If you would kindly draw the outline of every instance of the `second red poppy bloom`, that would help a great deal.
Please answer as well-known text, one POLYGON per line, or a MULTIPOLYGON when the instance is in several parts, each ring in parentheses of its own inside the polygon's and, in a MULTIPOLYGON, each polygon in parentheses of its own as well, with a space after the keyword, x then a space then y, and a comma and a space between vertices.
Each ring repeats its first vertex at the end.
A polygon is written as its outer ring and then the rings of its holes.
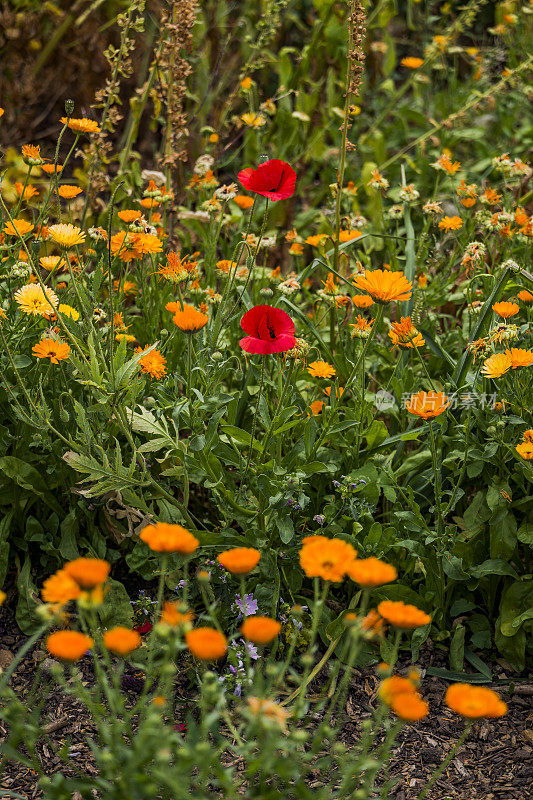
POLYGON ((287 313, 278 308, 266 305, 260 305, 252 308, 241 318, 241 327, 248 335, 240 340, 239 344, 244 351, 251 354, 270 354, 284 352, 291 349, 295 346, 295 327, 293 321, 287 313))
POLYGON ((286 199, 294 193, 296 178, 296 173, 289 164, 278 159, 271 159, 259 165, 258 169, 246 168, 238 173, 238 178, 242 186, 250 191, 276 201, 286 199))

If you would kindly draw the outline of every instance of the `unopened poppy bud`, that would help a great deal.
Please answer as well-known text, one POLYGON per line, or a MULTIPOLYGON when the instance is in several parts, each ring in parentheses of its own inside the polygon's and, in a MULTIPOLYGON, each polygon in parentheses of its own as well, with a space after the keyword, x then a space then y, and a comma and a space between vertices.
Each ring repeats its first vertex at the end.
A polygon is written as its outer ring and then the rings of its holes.
POLYGON ((224 357, 222 353, 219 351, 214 351, 211 356, 213 361, 218 362, 222 361, 224 357))
POLYGON ((74 109, 75 105, 73 100, 71 99, 66 99, 65 101, 64 108, 65 106, 65 111, 68 117, 71 117, 74 111, 74 109))

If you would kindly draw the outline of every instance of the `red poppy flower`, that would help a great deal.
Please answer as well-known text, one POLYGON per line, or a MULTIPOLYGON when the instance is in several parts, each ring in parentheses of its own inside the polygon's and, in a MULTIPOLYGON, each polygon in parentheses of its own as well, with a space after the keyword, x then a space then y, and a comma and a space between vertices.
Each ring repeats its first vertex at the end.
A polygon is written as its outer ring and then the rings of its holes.
POLYGON ((294 193, 296 178, 296 173, 289 164, 278 159, 272 159, 261 164, 257 169, 247 168, 238 173, 238 178, 242 186, 250 191, 276 201, 288 198, 294 193))
POLYGON ((292 349, 295 345, 295 326, 289 315, 280 309, 266 305, 260 305, 254 307, 241 318, 241 327, 248 335, 240 340, 239 344, 245 352, 253 354, 270 354, 282 352, 292 349))

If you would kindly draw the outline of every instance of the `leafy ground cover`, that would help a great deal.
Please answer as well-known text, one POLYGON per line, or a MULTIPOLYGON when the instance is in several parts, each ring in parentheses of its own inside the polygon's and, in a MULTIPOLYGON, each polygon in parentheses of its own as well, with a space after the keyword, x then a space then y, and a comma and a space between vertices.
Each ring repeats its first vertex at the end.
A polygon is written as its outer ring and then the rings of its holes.
MULTIPOLYGON (((310 792, 358 798, 458 795, 466 778, 454 760, 466 737, 524 737, 523 761, 531 754, 522 725, 523 686, 531 663, 533 502, 531 195, 530 44, 531 3, 267 2, 259 13, 254 4, 174 2, 149 4, 136 0, 55 7, 3 4, 0 233, 0 438, 0 596, 26 641, 0 678, 7 787, 27 791, 22 766, 35 773, 34 786, 48 798, 85 797, 308 797, 310 792), (425 724, 436 742, 443 700, 467 722, 438 771, 414 782, 392 757, 403 736, 411 753, 425 724), (48 694, 83 705, 91 769, 56 738, 49 743, 57 767, 53 781, 42 765, 48 694), (39 112, 34 105, 60 64, 65 81, 39 112), (34 684, 9 687, 31 658, 39 664, 34 684), (78 46, 89 39, 95 52, 94 73, 79 62, 78 46), (442 695, 428 704, 417 660, 442 695), (362 719, 347 739, 342 733, 346 715, 362 719), (173 719, 184 696, 192 710, 186 721, 173 719), (30 56, 22 66, 13 41, 26 41, 30 56), (448 760, 465 780, 445 783, 448 760), (141 681, 134 699, 119 678, 141 681), (97 63, 105 76, 91 100, 97 63), (503 688, 508 709, 489 687, 503 688)), ((513 770, 515 784, 530 773, 513 770)))

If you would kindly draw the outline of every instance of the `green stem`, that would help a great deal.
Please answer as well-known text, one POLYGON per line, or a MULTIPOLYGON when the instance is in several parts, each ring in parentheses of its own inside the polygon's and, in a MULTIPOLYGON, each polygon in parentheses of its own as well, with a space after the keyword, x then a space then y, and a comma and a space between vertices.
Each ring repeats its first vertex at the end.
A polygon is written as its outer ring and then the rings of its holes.
POLYGON ((459 749, 466 739, 472 727, 472 722, 467 722, 461 736, 449 753, 418 796, 416 800, 424 800, 430 790, 434 784, 442 774, 447 766, 455 756, 459 749))
POLYGON ((264 381, 265 363, 265 358, 261 356, 261 366, 260 381, 254 416, 253 418, 249 452, 241 484, 244 487, 249 468, 251 463, 253 452, 253 446, 260 402, 262 395, 264 381))

